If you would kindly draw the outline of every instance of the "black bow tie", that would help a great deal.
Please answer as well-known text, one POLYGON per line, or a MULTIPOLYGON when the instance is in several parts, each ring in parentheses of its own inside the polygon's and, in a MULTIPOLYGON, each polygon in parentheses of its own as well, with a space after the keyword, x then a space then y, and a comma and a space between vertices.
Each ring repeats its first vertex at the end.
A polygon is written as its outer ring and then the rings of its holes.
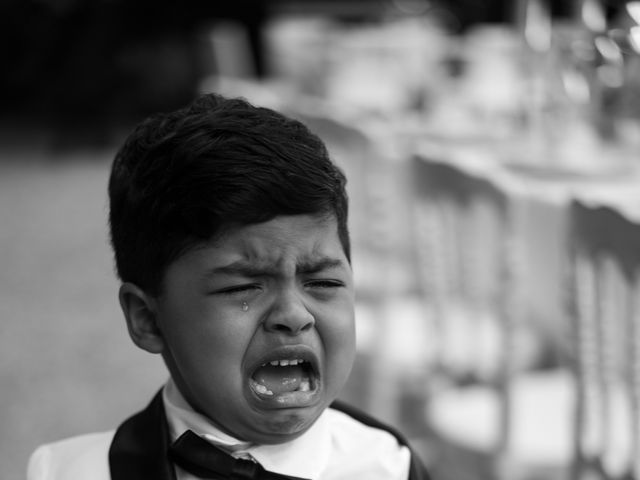
POLYGON ((171 446, 169 450, 169 457, 176 464, 191 474, 205 479, 234 480, 306 480, 300 478, 276 473, 265 470, 260 464, 249 460, 237 459, 200 437, 191 430, 187 430, 184 434, 179 437, 171 446))

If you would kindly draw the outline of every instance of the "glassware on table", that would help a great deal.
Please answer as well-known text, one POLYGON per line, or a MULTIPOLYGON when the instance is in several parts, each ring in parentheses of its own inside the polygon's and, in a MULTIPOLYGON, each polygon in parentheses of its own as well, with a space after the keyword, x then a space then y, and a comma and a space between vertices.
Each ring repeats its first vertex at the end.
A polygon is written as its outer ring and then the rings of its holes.
MULTIPOLYGON (((533 165, 551 169, 556 168, 595 171, 602 167, 607 155, 602 154, 603 148, 610 148, 620 134, 620 110, 624 105, 619 101, 626 88, 627 59, 613 34, 614 30, 609 23, 601 0, 577 0, 568 19, 551 18, 549 3, 542 0, 522 0, 521 21, 519 25, 524 47, 523 64, 527 100, 524 110, 525 137, 522 159, 533 165)), ((640 17, 640 6, 636 11, 640 17)), ((640 2, 630 2, 639 6, 640 2)))
POLYGON ((621 144, 624 148, 637 150, 640 145, 640 1, 627 1, 617 14, 612 20, 607 32, 607 43, 610 61, 600 70, 600 79, 607 87, 606 94, 603 98, 603 107, 605 118, 610 126, 610 133, 613 140, 621 144))

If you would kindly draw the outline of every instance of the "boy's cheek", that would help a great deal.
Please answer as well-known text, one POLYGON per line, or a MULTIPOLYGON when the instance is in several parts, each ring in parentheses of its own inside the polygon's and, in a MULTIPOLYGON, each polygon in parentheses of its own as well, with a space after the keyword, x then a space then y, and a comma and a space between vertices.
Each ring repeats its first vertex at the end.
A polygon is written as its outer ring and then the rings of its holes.
POLYGON ((337 366, 336 368, 342 370, 350 370, 355 357, 356 346, 355 335, 355 327, 351 322, 343 328, 332 332, 328 342, 325 338, 325 343, 329 360, 333 359, 337 366))
POLYGON ((326 349, 333 350, 340 355, 341 352, 348 353, 355 348, 355 321, 351 318, 346 318, 341 320, 334 319, 330 322, 326 324, 318 324, 317 327, 319 331, 326 349))

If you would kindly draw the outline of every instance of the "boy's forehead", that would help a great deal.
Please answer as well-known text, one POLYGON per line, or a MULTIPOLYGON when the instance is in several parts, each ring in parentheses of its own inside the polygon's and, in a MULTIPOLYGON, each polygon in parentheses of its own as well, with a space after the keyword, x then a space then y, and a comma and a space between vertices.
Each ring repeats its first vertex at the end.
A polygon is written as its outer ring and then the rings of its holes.
POLYGON ((284 245, 295 240, 299 241, 306 240, 310 242, 334 236, 338 239, 338 224, 334 215, 288 215, 286 216, 278 216, 265 222, 257 223, 230 225, 221 229, 217 235, 211 239, 211 246, 221 246, 229 242, 236 242, 241 241, 248 245, 253 243, 260 245, 265 242, 271 242, 275 245, 284 245))
POLYGON ((251 224, 230 228, 220 235, 203 245, 199 249, 201 254, 209 257, 208 262, 212 269, 230 270, 234 268, 240 269, 250 266, 256 269, 269 269, 286 263, 299 270, 315 268, 319 265, 328 267, 347 262, 343 248, 338 235, 337 222, 334 217, 296 216, 294 217, 277 217, 273 220, 258 224, 251 224))

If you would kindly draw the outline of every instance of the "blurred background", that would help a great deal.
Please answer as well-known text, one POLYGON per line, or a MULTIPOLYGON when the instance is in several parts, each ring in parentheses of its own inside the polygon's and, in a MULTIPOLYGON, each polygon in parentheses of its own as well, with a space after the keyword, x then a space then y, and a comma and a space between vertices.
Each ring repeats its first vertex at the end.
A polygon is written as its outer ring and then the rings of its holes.
POLYGON ((348 177, 357 293, 358 358, 343 397, 405 431, 438 480, 640 478, 640 336, 636 313, 640 209, 640 2, 617 0, 237 0, 233 2, 86 0, 0 0, 0 394, 0 464, 5 480, 24 478, 29 454, 41 443, 87 432, 111 429, 146 404, 167 377, 160 359, 137 350, 129 340, 117 300, 117 286, 108 239, 106 186, 111 159, 131 128, 152 112, 178 109, 201 92, 242 96, 301 119, 323 138, 348 177))

